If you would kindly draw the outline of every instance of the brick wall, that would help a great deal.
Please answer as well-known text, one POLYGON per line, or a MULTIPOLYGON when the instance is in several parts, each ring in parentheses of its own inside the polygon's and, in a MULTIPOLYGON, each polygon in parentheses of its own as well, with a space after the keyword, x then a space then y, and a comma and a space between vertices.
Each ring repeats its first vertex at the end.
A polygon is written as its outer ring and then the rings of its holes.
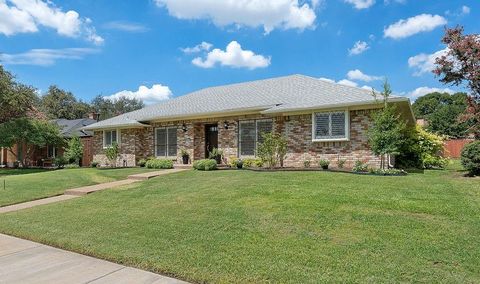
MULTIPOLYGON (((353 167, 355 161, 360 160, 374 167, 379 165, 379 158, 372 154, 368 146, 367 130, 371 124, 370 114, 368 110, 350 111, 350 141, 340 142, 312 142, 312 125, 311 114, 297 115, 286 117, 273 117, 275 131, 285 136, 288 143, 288 153, 283 165, 294 167, 303 167, 304 160, 310 160, 312 165, 316 165, 320 159, 328 159, 333 167, 337 166, 340 159, 346 159, 345 167, 353 167)), ((246 115, 241 116, 158 123, 152 123, 152 127, 140 129, 127 129, 121 131, 121 160, 127 160, 129 166, 134 165, 141 159, 154 155, 154 128, 159 127, 177 127, 177 163, 181 163, 180 149, 185 149, 190 155, 191 161, 205 158, 205 124, 211 124, 218 123, 218 147, 224 151, 226 159, 238 155, 238 120, 260 119, 266 117, 261 115, 246 115), (228 130, 224 126, 225 120, 228 124, 228 130), (187 130, 182 130, 184 123, 187 130)), ((99 161, 102 165, 107 161, 104 155, 102 132, 95 132, 94 139, 94 160, 99 161)))

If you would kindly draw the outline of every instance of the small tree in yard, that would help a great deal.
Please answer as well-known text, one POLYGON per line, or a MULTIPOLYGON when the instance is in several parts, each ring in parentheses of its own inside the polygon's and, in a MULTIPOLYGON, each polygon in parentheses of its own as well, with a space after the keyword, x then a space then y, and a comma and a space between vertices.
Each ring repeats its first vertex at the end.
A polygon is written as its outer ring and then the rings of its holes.
POLYGON ((64 156, 69 160, 69 162, 73 161, 75 164, 79 165, 80 159, 82 158, 83 154, 83 146, 79 137, 78 136, 74 136, 69 140, 67 148, 64 156))
MULTIPOLYGON (((385 160, 386 155, 391 155, 398 154, 403 142, 406 125, 397 113, 395 107, 388 105, 388 98, 391 93, 390 86, 386 80, 384 84, 384 89, 381 95, 383 98, 383 103, 384 105, 382 109, 375 112, 372 116, 373 123, 368 132, 369 143, 374 154, 381 157, 381 163, 380 165, 382 169, 386 169, 385 160)), ((373 96, 376 97, 375 91, 373 96)))
POLYGON ((116 167, 117 160, 119 156, 119 148, 117 143, 113 143, 111 146, 106 149, 105 154, 111 163, 111 165, 112 167, 116 167))
POLYGON ((274 133, 262 133, 263 142, 258 145, 257 152, 258 156, 268 168, 274 168, 278 166, 278 165, 283 166, 283 161, 286 155, 287 151, 287 142, 280 134, 274 133))

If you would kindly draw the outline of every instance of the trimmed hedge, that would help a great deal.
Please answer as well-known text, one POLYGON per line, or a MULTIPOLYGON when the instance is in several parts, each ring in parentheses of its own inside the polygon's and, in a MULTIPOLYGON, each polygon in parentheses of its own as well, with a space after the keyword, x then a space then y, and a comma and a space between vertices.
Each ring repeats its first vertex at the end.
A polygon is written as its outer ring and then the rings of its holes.
POLYGON ((217 161, 213 159, 202 159, 204 160, 199 160, 194 162, 193 164, 193 168, 197 170, 209 171, 210 170, 216 170, 217 168, 217 161))
POLYGON ((476 175, 480 175, 480 141, 476 141, 466 145, 462 150, 461 155, 461 162, 464 168, 469 171, 469 174, 473 176, 476 175))
POLYGON ((148 160, 145 165, 147 168, 154 169, 172 169, 173 167, 173 162, 172 160, 164 159, 150 159, 152 160, 148 160))

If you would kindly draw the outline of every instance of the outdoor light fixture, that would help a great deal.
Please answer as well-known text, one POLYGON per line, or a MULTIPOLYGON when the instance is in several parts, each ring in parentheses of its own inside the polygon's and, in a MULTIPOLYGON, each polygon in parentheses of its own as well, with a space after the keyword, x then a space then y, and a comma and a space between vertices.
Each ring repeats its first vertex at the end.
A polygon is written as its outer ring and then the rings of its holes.
POLYGON ((185 133, 187 131, 187 127, 185 123, 183 123, 182 128, 182 129, 185 133))
POLYGON ((224 124, 224 129, 228 129, 229 127, 229 125, 227 121, 225 121, 224 124))

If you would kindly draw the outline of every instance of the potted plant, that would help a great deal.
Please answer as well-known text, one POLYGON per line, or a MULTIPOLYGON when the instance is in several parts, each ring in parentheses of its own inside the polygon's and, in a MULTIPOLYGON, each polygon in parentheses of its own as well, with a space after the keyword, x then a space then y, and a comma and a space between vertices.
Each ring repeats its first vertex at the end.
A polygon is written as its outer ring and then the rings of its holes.
POLYGON ((183 164, 188 164, 189 160, 189 154, 187 150, 183 149, 181 149, 181 153, 183 164))
POLYGON ((319 162, 320 167, 324 170, 327 170, 329 166, 330 162, 331 161, 327 160, 321 159, 319 162))
POLYGON ((213 148, 211 152, 209 154, 209 159, 213 159, 217 161, 217 164, 220 164, 222 160, 223 156, 223 151, 217 148, 213 148))

